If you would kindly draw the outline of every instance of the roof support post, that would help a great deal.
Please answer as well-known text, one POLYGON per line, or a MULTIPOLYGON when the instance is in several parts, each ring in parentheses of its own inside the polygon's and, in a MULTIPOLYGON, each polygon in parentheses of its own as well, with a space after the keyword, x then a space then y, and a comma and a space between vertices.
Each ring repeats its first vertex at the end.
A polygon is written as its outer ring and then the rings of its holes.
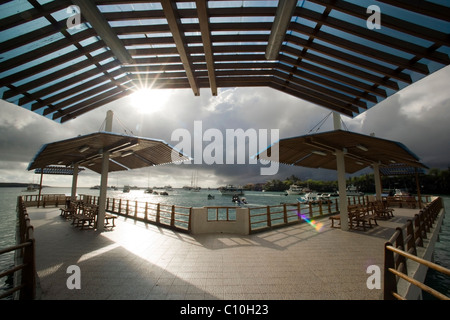
MULTIPOLYGON (((104 224, 106 212, 106 201, 107 185, 109 166, 109 161, 110 151, 104 151, 103 153, 102 162, 101 181, 98 207, 97 226, 96 226, 98 231, 101 232, 104 230, 104 224)), ((112 129, 113 113, 110 109, 107 113, 105 131, 110 132, 112 129)))
POLYGON ((347 202, 346 187, 345 166, 344 151, 336 149, 337 172, 338 178, 339 203, 340 218, 341 224, 341 230, 346 231, 349 229, 348 219, 347 202))
POLYGON ((76 200, 77 182, 78 176, 79 164, 77 163, 75 163, 73 167, 73 176, 72 180, 71 197, 71 201, 75 201, 76 200))
POLYGON ((372 166, 374 171, 375 188, 376 192, 376 199, 380 201, 382 200, 381 195, 382 191, 381 176, 380 177, 379 163, 375 162, 374 162, 372 166))
MULTIPOLYGON (((341 226, 341 230, 347 231, 349 227, 348 221, 347 200, 346 190, 345 163, 345 158, 343 150, 336 149, 335 151, 337 164, 338 185, 339 197, 339 207, 341 226)), ((333 111, 333 118, 334 130, 341 130, 341 117, 339 113, 333 111)))

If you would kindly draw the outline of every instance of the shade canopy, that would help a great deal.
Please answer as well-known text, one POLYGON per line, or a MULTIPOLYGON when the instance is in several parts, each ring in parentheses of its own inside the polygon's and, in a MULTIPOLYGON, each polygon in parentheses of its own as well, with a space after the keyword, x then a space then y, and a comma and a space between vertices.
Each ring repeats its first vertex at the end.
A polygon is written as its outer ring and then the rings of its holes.
POLYGON ((401 143, 347 131, 339 130, 313 134, 290 138, 283 139, 258 154, 259 159, 271 160, 274 161, 274 148, 278 148, 279 158, 278 162, 289 165, 337 170, 335 150, 343 150, 345 157, 345 171, 348 173, 354 173, 375 163, 379 163, 380 167, 388 166, 394 163, 401 163, 412 167, 427 168, 419 160, 417 156, 401 143))
POLYGON ((159 165, 189 160, 189 158, 176 150, 164 141, 160 140, 117 134, 108 132, 98 132, 90 134, 43 145, 41 149, 36 155, 29 165, 28 170, 40 168, 44 168, 50 165, 60 165, 71 166, 78 164, 98 173, 101 173, 102 167, 102 158, 103 152, 109 151, 110 155, 109 172, 119 171, 159 165))
POLYGON ((450 64, 450 9, 448 1, 372 0, 270 0, 260 1, 164 0, 158 1, 82 0, 2 1, 0 8, 0 97, 8 101, 60 122, 68 121, 99 107, 126 96, 142 87, 179 89, 186 88, 199 96, 201 88, 210 88, 212 95, 217 95, 218 88, 233 87, 269 87, 353 118, 396 92, 439 69, 450 64))
POLYGON ((77 174, 81 171, 86 170, 83 168, 78 168, 75 172, 75 168, 71 167, 59 166, 48 166, 44 168, 39 168, 35 169, 35 174, 41 174, 62 175, 72 175, 77 174))

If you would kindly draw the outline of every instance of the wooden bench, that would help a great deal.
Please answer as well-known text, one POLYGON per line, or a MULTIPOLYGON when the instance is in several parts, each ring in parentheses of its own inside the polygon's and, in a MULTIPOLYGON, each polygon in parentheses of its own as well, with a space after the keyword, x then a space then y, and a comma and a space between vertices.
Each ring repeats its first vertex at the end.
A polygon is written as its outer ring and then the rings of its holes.
POLYGON ((84 228, 87 222, 87 227, 91 227, 94 228, 95 226, 96 217, 98 212, 98 207, 96 206, 84 206, 79 208, 78 213, 77 213, 73 215, 73 220, 72 224, 83 229, 85 229, 84 228))
POLYGON ((107 228, 111 228, 112 230, 115 226, 115 220, 117 217, 117 216, 110 214, 106 213, 105 216, 105 223, 104 227, 107 228), (109 220, 112 220, 112 225, 109 224, 109 220))

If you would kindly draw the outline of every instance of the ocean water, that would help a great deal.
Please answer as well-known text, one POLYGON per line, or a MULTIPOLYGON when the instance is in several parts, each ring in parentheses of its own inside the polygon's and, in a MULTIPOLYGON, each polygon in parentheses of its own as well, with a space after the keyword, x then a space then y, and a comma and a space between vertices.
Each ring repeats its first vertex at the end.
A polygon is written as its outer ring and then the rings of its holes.
MULTIPOLYGON (((218 190, 202 190, 199 192, 194 192, 181 189, 176 189, 168 192, 170 196, 163 196, 144 193, 144 190, 132 190, 128 193, 123 193, 122 190, 108 190, 107 196, 113 198, 118 198, 127 199, 131 201, 137 201, 175 205, 187 207, 220 206, 234 206, 230 196, 222 196, 218 190), (208 200, 209 193, 216 197, 212 200, 208 200)), ((20 188, 0 188, 0 248, 4 248, 15 244, 16 208, 16 203, 18 195, 35 194, 38 192, 25 192, 20 188)), ((258 206, 277 205, 284 203, 296 203, 298 196, 292 195, 287 196, 283 193, 269 192, 250 192, 244 194, 249 206, 254 207, 258 206)), ((444 221, 440 235, 440 242, 436 243, 434 258, 436 263, 450 269, 450 221, 447 217, 444 221)), ((450 277, 444 276, 433 271, 429 271, 427 276, 426 283, 440 292, 450 296, 450 277)), ((0 272, 13 266, 13 262, 14 254, 0 255, 0 272)), ((70 195, 70 188, 43 188, 43 194, 63 194, 70 195)), ((78 188, 78 194, 98 195, 100 190, 92 190, 88 188, 78 188)), ((11 287, 11 279, 4 278, 0 280, 0 292, 6 288, 11 287)), ((444 196, 444 203, 448 213, 450 209, 450 197, 444 196)), ((424 294, 424 299, 433 299, 428 295, 424 294)))

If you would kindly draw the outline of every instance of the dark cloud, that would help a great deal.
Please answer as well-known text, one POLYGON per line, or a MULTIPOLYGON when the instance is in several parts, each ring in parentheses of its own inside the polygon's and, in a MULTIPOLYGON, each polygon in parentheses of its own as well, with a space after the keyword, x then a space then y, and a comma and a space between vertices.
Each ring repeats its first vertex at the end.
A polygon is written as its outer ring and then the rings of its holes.
MULTIPOLYGON (((195 121, 202 121, 203 132, 209 129, 218 129, 224 137, 227 129, 279 130, 279 139, 308 134, 311 129, 324 131, 333 129, 331 116, 319 129, 317 124, 329 114, 329 110, 269 88, 222 88, 217 97, 211 96, 210 90, 202 89, 200 97, 195 97, 191 90, 170 90, 154 91, 154 96, 138 106, 130 96, 92 111, 66 123, 61 124, 0 100, 0 181, 31 181, 33 177, 26 170, 27 165, 43 144, 101 130, 107 110, 113 110, 115 118, 112 131, 165 140, 174 147, 179 141, 171 141, 171 134, 178 129, 185 129, 193 135, 195 121)), ((344 124, 352 131, 367 134, 374 133, 378 137, 398 141, 404 144, 420 157, 422 161, 430 167, 447 168, 450 164, 449 138, 450 134, 450 93, 447 88, 450 77, 450 67, 447 67, 390 97, 354 119, 343 117, 344 124)), ((293 174, 305 179, 336 180, 336 173, 328 170, 317 170, 281 165, 277 174, 273 176, 260 176, 261 164, 249 165, 247 160, 247 165, 217 164, 168 165, 126 172, 110 174, 109 184, 165 185, 170 184, 177 186, 189 185, 193 172, 198 172, 200 184, 211 187, 230 183, 263 182, 270 179, 283 179, 293 174)), ((80 184, 84 186, 99 184, 100 176, 87 170, 80 175, 80 184)), ((70 185, 70 178, 45 177, 49 185, 70 185)), ((210 142, 206 141, 201 145, 202 151, 210 142)), ((254 155, 246 148, 246 156, 254 155)), ((194 152, 193 144, 190 153, 194 152)))

